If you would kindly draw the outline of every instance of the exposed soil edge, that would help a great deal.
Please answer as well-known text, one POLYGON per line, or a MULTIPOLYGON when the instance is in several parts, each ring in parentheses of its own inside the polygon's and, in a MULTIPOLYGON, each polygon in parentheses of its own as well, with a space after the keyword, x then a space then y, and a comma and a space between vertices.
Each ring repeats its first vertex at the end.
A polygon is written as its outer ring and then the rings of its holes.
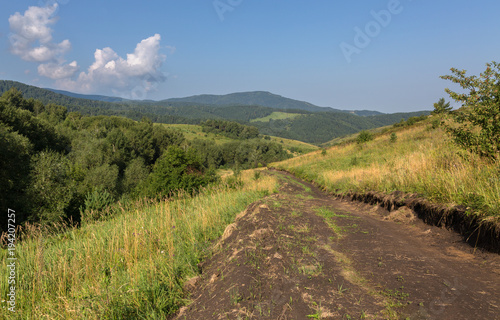
POLYGON ((421 220, 428 224, 453 230, 462 236, 467 243, 474 247, 479 247, 495 253, 500 253, 500 224, 491 218, 482 218, 472 214, 466 214, 466 206, 460 206, 449 207, 439 204, 435 204, 414 194, 410 194, 396 191, 390 194, 370 191, 365 193, 350 192, 342 194, 333 194, 339 198, 379 205, 384 208, 390 211, 396 210, 401 207, 405 206, 413 210, 421 220))
MULTIPOLYGON (((348 200, 362 202, 374 205, 378 205, 390 211, 396 210, 401 207, 405 206, 413 210, 421 220, 427 224, 452 230, 460 234, 469 245, 500 254, 500 224, 495 218, 482 218, 472 214, 466 214, 467 207, 463 206, 446 207, 445 205, 432 203, 428 200, 417 195, 397 191, 387 194, 380 192, 370 191, 365 193, 351 192, 340 193, 330 192, 331 195, 343 200, 348 200)), ((325 191, 324 187, 308 179, 304 179, 325 191)), ((273 168, 272 170, 281 171, 294 174, 285 170, 277 169, 273 168)))

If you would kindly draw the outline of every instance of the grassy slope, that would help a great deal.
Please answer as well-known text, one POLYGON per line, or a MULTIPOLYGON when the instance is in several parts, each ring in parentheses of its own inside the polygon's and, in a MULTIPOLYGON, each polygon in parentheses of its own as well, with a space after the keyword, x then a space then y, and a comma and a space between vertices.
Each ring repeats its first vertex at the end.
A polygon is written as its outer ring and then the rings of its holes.
POLYGON ((389 131, 376 137, 373 141, 360 145, 354 143, 329 148, 325 156, 318 151, 278 163, 272 164, 272 166, 290 171, 300 177, 317 183, 330 192, 367 191, 378 191, 389 193, 396 190, 411 193, 417 193, 434 202, 452 205, 465 205, 473 208, 476 214, 489 216, 500 221, 500 164, 491 164, 480 158, 459 149, 452 144, 441 129, 432 129, 429 120, 412 127, 389 131), (395 143, 390 142, 390 132, 396 132, 398 138, 395 143))
MULTIPOLYGON (((206 133, 202 131, 202 127, 198 125, 178 124, 158 124, 174 129, 181 131, 184 135, 187 140, 201 139, 204 140, 212 140, 218 144, 222 144, 228 142, 234 141, 234 140, 221 135, 219 135, 212 133, 206 133)), ((293 149, 299 150, 303 153, 311 152, 318 149, 318 147, 304 142, 283 138, 270 136, 272 141, 282 144, 284 148, 288 150, 293 149)))
MULTIPOLYGON (((8 319, 135 319, 140 317, 144 319, 163 319, 177 310, 184 298, 182 288, 184 280, 198 273, 197 264, 206 252, 210 242, 221 235, 226 225, 231 223, 237 213, 256 200, 275 190, 277 181, 271 177, 265 177, 255 180, 252 172, 242 172, 242 178, 245 183, 244 188, 234 189, 223 186, 209 190, 196 197, 164 202, 138 202, 129 209, 123 209, 123 213, 108 221, 94 223, 70 230, 62 234, 49 233, 34 229, 28 230, 29 237, 16 246, 16 276, 16 313, 0 311, 8 319)), ((0 249, 0 275, 7 275, 7 249, 0 249)), ((8 290, 7 281, 0 282, 0 296, 7 297, 8 290)))
POLYGON ((265 117, 253 119, 249 121, 252 122, 268 122, 271 120, 293 119, 299 116, 302 116, 302 114, 294 113, 277 112, 273 112, 273 113, 265 117))
MULTIPOLYGON (((355 142, 358 135, 358 133, 353 133, 355 134, 352 134, 336 138, 322 144, 320 145, 323 147, 329 147, 334 146, 339 144, 343 144, 355 142)), ((386 132, 390 130, 393 126, 392 125, 390 126, 386 126, 372 129, 364 130, 371 133, 374 135, 379 135, 386 132)))

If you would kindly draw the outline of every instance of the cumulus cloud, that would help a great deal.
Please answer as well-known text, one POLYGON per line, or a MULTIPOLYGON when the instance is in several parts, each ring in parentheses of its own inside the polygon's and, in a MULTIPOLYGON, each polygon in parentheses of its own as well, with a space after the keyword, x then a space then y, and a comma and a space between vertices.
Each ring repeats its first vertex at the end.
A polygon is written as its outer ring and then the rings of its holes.
POLYGON ((57 2, 51 6, 43 7, 30 6, 22 15, 18 12, 9 17, 9 24, 11 32, 10 38, 11 52, 24 60, 40 63, 38 70, 39 74, 54 79, 60 79, 64 77, 70 77, 80 71, 75 60, 69 64, 65 64, 64 56, 71 48, 71 44, 69 40, 64 40, 59 43, 53 42, 51 25, 55 24, 58 19, 53 16, 58 7, 57 2))
POLYGON ((55 63, 50 63, 40 64, 38 67, 38 73, 43 76, 56 80, 60 79, 71 78, 77 71, 78 73, 79 68, 76 61, 74 61, 66 65, 55 63))
MULTIPOLYGON (((58 3, 44 7, 31 6, 22 14, 17 12, 9 17, 9 22, 11 33, 9 37, 11 46, 9 51, 24 60, 38 63, 38 74, 56 81, 56 86, 62 89, 71 90, 84 93, 105 93, 111 91, 116 94, 133 98, 144 98, 148 91, 154 90, 158 83, 166 80, 165 75, 160 70, 166 56, 160 53, 160 46, 161 36, 157 34, 141 41, 137 44, 133 53, 126 54, 126 58, 122 58, 111 48, 96 49, 94 55, 95 60, 86 72, 81 72, 77 62, 66 63, 64 57, 71 49, 71 44, 69 40, 64 40, 58 43, 53 40, 51 27, 58 21, 54 15, 58 8, 58 3)), ((175 47, 166 47, 171 53, 175 52, 175 47)))
POLYGON ((146 92, 152 90, 157 83, 165 81, 166 77, 160 70, 162 64, 166 57, 159 52, 161 37, 158 33, 144 40, 137 44, 134 52, 126 55, 126 59, 122 58, 112 49, 108 47, 101 49, 97 49, 94 54, 94 63, 88 68, 87 72, 81 72, 76 80, 59 81, 59 85, 63 86, 68 90, 74 90, 87 93, 94 92, 101 92, 104 90, 111 90, 117 94, 126 95, 135 98, 133 91, 140 87, 146 92))
POLYGON ((44 62, 55 59, 55 58, 64 54, 72 48, 69 40, 64 40, 59 43, 52 43, 52 30, 49 26, 54 24, 58 20, 52 16, 59 5, 55 4, 52 6, 43 8, 34 6, 29 7, 22 16, 19 12, 9 17, 9 23, 12 33, 10 37, 11 47, 11 52, 16 55, 27 61, 44 62))

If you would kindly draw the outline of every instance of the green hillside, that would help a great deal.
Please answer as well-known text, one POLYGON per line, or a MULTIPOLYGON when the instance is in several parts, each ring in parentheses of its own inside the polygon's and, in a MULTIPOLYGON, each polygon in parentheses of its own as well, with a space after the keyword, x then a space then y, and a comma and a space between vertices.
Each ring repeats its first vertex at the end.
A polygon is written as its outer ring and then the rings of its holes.
MULTIPOLYGON (((233 142, 235 140, 219 134, 203 132, 201 125, 177 124, 157 124, 181 132, 188 141, 199 140, 212 141, 218 145, 222 145, 229 142, 233 142)), ((277 143, 281 145, 292 154, 303 154, 317 150, 319 147, 311 144, 295 140, 272 136, 267 136, 265 139, 269 138, 270 141, 277 143)))
POLYGON ((320 144, 325 143, 335 138, 356 133, 360 131, 390 125, 409 118, 428 114, 428 112, 414 112, 412 113, 404 113, 363 117, 358 116, 346 113, 313 113, 292 119, 287 119, 271 120, 267 123, 261 122, 252 122, 252 125, 258 127, 261 133, 276 136, 302 141, 314 144, 320 144))
POLYGON ((156 123, 183 124, 199 124, 206 119, 221 119, 238 121, 243 124, 251 124, 259 129, 262 134, 317 144, 322 144, 332 139, 369 129, 393 124, 411 117, 429 113, 421 112, 386 114, 375 114, 369 111, 362 111, 366 116, 360 116, 350 112, 341 112, 337 110, 317 107, 307 103, 286 98, 266 92, 237 93, 224 96, 198 96, 190 102, 188 98, 159 101, 132 101, 112 102, 92 100, 73 97, 12 81, 0 81, 0 93, 7 91, 10 87, 15 87, 22 92, 24 97, 37 99, 46 104, 53 103, 64 106, 71 112, 78 112, 84 115, 109 115, 122 116, 138 121, 145 117, 156 123))

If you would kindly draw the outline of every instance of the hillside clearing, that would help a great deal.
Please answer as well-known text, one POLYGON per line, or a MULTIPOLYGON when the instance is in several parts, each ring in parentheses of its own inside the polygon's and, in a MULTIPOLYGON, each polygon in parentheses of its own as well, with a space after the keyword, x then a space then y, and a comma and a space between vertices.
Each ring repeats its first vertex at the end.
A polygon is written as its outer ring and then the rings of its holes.
MULTIPOLYGON (((195 139, 214 141, 216 144, 221 145, 225 143, 231 142, 236 140, 224 136, 219 134, 209 133, 203 132, 201 125, 179 124, 156 124, 169 128, 178 130, 183 133, 186 140, 191 141, 195 139)), ((317 150, 319 149, 319 147, 305 142, 273 136, 269 136, 270 140, 274 142, 280 143, 283 147, 293 153, 298 153, 302 154, 317 150)))
POLYGON ((278 112, 272 112, 271 114, 265 117, 253 119, 249 121, 252 122, 268 122, 271 120, 293 119, 300 116, 303 116, 303 114, 294 113, 278 112))

